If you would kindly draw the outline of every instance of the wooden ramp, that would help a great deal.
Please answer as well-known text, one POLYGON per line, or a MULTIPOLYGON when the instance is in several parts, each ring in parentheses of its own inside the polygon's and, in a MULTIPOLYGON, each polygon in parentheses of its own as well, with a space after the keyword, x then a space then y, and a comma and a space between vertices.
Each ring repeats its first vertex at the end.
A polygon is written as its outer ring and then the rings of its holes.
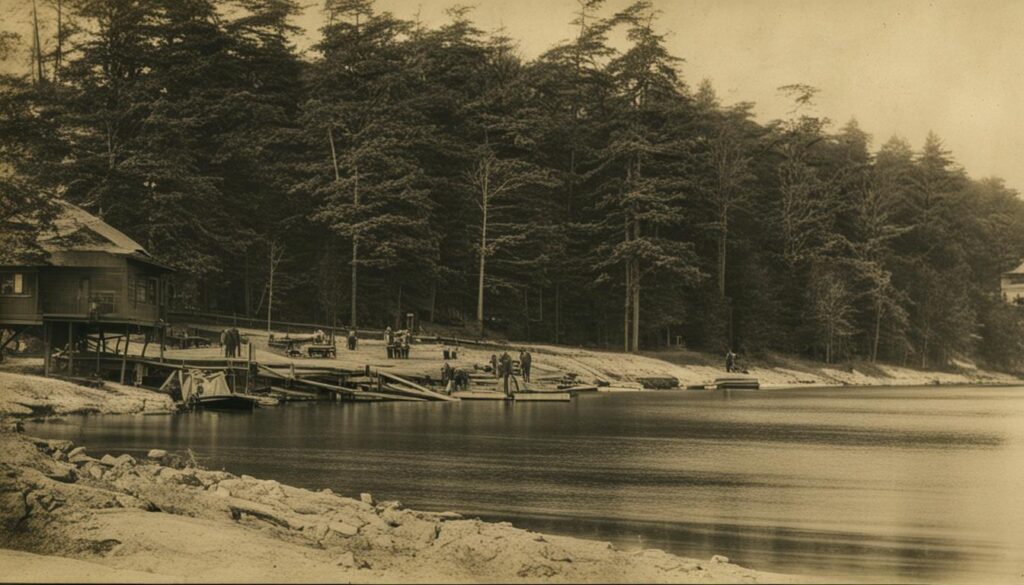
POLYGON ((522 392, 513 394, 514 401, 519 402, 567 402, 571 401, 572 395, 568 392, 544 392, 540 393, 522 392))
POLYGON ((477 390, 475 391, 462 391, 453 393, 451 397, 463 400, 479 400, 502 401, 508 399, 503 393, 499 392, 485 391, 477 390))

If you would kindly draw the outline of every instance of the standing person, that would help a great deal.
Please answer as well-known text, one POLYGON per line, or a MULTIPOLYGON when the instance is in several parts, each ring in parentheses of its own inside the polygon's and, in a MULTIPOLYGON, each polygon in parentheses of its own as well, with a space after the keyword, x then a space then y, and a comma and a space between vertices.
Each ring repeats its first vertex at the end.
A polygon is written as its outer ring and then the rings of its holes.
POLYGON ((492 369, 492 373, 495 378, 500 377, 498 358, 496 354, 492 354, 490 361, 492 369))
POLYGON ((512 360, 507 351, 502 354, 500 359, 501 375, 503 381, 504 391, 506 395, 510 395, 509 379, 512 373, 512 360))
POLYGON ((221 333, 220 338, 220 342, 222 349, 224 357, 230 357, 229 348, 229 329, 224 329, 221 333))
POLYGON ((735 365, 735 359, 736 355, 729 349, 726 355, 726 371, 730 373, 734 371, 735 365))
POLYGON ((234 357, 241 357, 241 348, 242 342, 240 332, 236 327, 231 329, 232 344, 234 352, 234 357))
POLYGON ((347 336, 348 344, 348 349, 353 351, 357 349, 357 337, 355 329, 350 329, 347 336))
POLYGON ((442 384, 447 385, 448 381, 452 379, 453 370, 449 363, 445 361, 441 369, 441 374, 442 384))
POLYGON ((524 351, 526 352, 521 352, 520 364, 524 382, 530 382, 530 374, 532 362, 532 357, 529 351, 524 351))
POLYGON ((384 340, 386 347, 386 354, 388 358, 392 358, 394 350, 394 339, 392 331, 389 325, 384 332, 384 340))

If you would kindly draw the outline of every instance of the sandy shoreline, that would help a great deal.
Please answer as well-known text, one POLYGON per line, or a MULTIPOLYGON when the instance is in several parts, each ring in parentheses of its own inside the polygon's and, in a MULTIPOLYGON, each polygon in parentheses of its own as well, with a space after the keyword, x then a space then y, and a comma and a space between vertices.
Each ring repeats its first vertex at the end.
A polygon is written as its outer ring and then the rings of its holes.
MULTIPOLYGON (((58 417, 74 414, 167 414, 176 410, 168 395, 107 382, 103 388, 88 388, 64 381, 31 375, 31 367, 0 370, 0 564, 6 569, 0 581, 173 582, 273 581, 350 582, 796 582, 800 578, 751 570, 731 564, 721 556, 710 560, 687 559, 656 550, 621 551, 609 543, 535 533, 502 523, 466 519, 453 512, 441 514, 408 510, 398 503, 341 497, 327 490, 314 492, 264 480, 190 466, 179 456, 157 453, 155 458, 137 461, 128 456, 95 458, 68 442, 28 438, 18 431, 17 419, 58 417)), ((829 379, 796 369, 755 369, 766 389, 885 385, 1015 384, 1019 379, 999 373, 945 374, 888 367, 868 376, 858 371, 829 370, 829 379)), ((592 370, 590 353, 545 354, 544 358, 558 368, 599 374, 618 367, 629 375, 675 375, 682 384, 715 375, 714 366, 680 365, 652 357, 623 355, 592 370)))
POLYGON ((181 456, 152 451, 152 457, 138 461, 127 455, 96 458, 67 441, 48 441, 5 430, 0 432, 0 548, 0 563, 9 568, 0 581, 62 580, 117 581, 430 582, 796 582, 794 577, 748 570, 719 557, 708 560, 686 559, 657 550, 622 551, 608 543, 541 534, 498 523, 465 518, 453 512, 437 513, 408 510, 397 502, 377 502, 367 493, 354 500, 326 490, 315 492, 260 479, 190 466, 181 456))

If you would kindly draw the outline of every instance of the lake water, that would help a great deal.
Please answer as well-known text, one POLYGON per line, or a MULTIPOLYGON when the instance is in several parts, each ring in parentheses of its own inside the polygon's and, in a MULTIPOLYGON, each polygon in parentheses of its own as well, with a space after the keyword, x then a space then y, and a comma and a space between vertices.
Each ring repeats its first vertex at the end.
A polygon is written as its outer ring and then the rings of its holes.
POLYGON ((262 409, 252 414, 199 413, 174 416, 88 416, 30 425, 29 433, 50 438, 67 438, 87 446, 91 453, 143 453, 150 448, 192 449, 207 466, 315 489, 327 487, 348 496, 370 491, 378 499, 397 499, 411 507, 507 520, 530 529, 608 540, 622 547, 652 547, 702 559, 718 553, 754 569, 872 581, 1024 582, 1024 388, 930 388, 819 389, 713 392, 684 391, 581 395, 570 403, 313 403, 262 409))

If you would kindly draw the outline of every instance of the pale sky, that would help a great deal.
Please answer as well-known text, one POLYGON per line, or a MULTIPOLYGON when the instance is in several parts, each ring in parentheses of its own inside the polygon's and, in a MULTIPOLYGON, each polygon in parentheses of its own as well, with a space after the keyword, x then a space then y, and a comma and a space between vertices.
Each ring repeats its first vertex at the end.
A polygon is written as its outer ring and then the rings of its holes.
MULTIPOLYGON (((873 135, 875 149, 895 133, 907 138, 917 150, 929 130, 934 130, 973 177, 1000 176, 1012 187, 1024 191, 1024 165, 1018 164, 1018 153, 1024 152, 1024 0, 652 0, 661 14, 656 27, 668 34, 669 51, 684 59, 682 75, 692 87, 709 77, 724 102, 752 101, 761 122, 784 116, 792 107, 776 90, 781 84, 804 83, 819 87, 818 113, 833 119, 836 129, 854 116, 865 131, 873 135)), ((485 31, 504 27, 507 35, 519 41, 522 55, 531 59, 555 43, 573 36, 569 23, 578 4, 574 0, 377 0, 378 9, 433 25, 446 21, 445 9, 459 2, 475 6, 472 17, 485 31)), ((309 7, 299 22, 313 39, 322 23, 321 0, 305 0, 309 7)), ((26 0, 0 0, 1 29, 13 29, 18 5, 25 6, 26 0)), ((630 4, 631 0, 608 0, 601 14, 610 14, 630 4)))

